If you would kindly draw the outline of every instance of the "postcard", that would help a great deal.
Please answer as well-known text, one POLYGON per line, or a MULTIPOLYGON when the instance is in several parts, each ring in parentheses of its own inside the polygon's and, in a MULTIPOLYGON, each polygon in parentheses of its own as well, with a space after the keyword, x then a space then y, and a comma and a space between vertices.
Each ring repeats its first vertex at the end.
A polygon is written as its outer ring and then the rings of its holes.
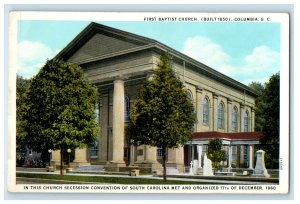
POLYGON ((8 192, 87 193, 175 193, 208 194, 288 194, 289 187, 289 13, 222 13, 98 12, 29 12, 17 11, 10 13, 9 26, 9 103, 8 192))

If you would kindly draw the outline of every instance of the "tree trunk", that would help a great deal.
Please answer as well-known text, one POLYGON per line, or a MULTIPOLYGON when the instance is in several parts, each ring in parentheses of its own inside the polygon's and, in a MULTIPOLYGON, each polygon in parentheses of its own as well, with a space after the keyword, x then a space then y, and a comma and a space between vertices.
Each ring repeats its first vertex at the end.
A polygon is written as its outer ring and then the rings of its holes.
POLYGON ((167 180, 166 175, 167 177, 166 173, 167 175, 166 170, 166 149, 164 146, 162 149, 163 153, 162 151, 163 155, 163 180, 166 181, 167 180))
POLYGON ((63 175, 64 173, 64 168, 63 153, 63 149, 64 151, 63 146, 61 146, 60 151, 60 175, 63 175))

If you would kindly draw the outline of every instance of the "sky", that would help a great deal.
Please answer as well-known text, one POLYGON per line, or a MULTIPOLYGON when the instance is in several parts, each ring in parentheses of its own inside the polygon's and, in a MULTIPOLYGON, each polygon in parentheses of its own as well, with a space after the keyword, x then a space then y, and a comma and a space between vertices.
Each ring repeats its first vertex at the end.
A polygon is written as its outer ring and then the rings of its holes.
MULTIPOLYGON (((280 23, 249 22, 245 23, 237 22, 164 22, 120 21, 96 21, 99 23, 156 40, 177 50, 242 83, 247 85, 253 81, 265 83, 272 74, 274 74, 280 70, 280 23)), ((17 73, 25 78, 29 78, 37 73, 47 59, 51 59, 85 28, 91 21, 53 21, 23 20, 18 22, 18 69, 17 73)))

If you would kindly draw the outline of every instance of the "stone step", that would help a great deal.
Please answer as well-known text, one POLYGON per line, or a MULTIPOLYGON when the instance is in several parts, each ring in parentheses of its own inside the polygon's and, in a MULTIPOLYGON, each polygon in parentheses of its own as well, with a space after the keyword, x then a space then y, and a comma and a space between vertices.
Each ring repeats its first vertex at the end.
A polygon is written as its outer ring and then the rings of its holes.
POLYGON ((166 170, 167 174, 179 174, 179 172, 177 168, 175 167, 167 167, 166 170))
POLYGON ((100 172, 104 171, 104 165, 82 165, 73 170, 74 173, 79 172, 77 173, 82 172, 100 172))

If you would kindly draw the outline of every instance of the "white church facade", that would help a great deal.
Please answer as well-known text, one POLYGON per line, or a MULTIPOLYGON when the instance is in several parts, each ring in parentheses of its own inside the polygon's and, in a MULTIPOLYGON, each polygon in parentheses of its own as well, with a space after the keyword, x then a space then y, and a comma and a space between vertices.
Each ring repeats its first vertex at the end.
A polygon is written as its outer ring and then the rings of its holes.
MULTIPOLYGON (((106 166, 107 170, 116 171, 121 171, 130 166, 137 166, 144 171, 151 171, 161 168, 161 151, 160 147, 140 146, 131 146, 129 139, 125 137, 125 128, 129 119, 131 107, 138 93, 138 89, 144 81, 149 79, 155 69, 160 57, 163 53, 168 52, 172 58, 172 67, 188 91, 188 95, 194 104, 197 121, 194 126, 193 140, 176 149, 169 149, 167 153, 167 165, 181 172, 185 171, 191 161, 198 159, 200 167, 209 139, 218 138, 222 140, 228 156, 227 167, 243 166, 247 168, 253 168, 254 156, 254 145, 258 144, 260 133, 254 132, 255 110, 254 112, 256 92, 247 86, 155 40, 92 22, 55 57, 67 62, 75 63, 83 68, 86 79, 99 89, 101 101, 96 110, 100 131, 94 146, 81 149, 74 150, 74 156, 73 165, 90 164, 101 164, 106 166)), ((53 165, 59 164, 59 151, 53 151, 51 161, 53 165)))

